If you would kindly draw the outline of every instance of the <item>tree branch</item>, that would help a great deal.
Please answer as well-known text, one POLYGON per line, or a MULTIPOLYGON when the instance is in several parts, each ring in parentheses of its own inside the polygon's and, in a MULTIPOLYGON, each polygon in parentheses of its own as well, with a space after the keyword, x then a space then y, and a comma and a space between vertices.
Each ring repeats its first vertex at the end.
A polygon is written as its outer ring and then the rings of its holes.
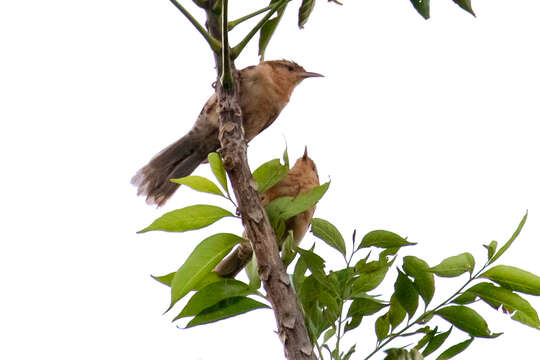
POLYGON ((236 59, 244 48, 249 42, 253 37, 262 27, 278 9, 291 0, 282 0, 275 3, 272 8, 246 36, 232 49, 232 59, 236 59))
POLYGON ((221 33, 227 28, 226 15, 227 0, 223 1, 220 15, 213 7, 219 0, 210 0, 206 8, 207 20, 206 24, 209 32, 214 38, 221 38, 223 42, 223 48, 221 53, 215 54, 216 66, 218 70, 217 95, 219 120, 220 124, 219 137, 224 166, 231 182, 233 190, 238 201, 238 209, 258 262, 258 272, 273 308, 277 323, 279 336, 284 345, 286 358, 290 360, 316 360, 316 356, 309 338, 302 313, 298 309, 296 296, 292 288, 289 278, 281 261, 275 236, 265 211, 261 204, 259 195, 247 161, 247 146, 244 138, 242 125, 243 121, 240 103, 240 95, 238 77, 233 60, 234 56, 228 51, 229 47, 227 35, 221 33), (230 87, 223 86, 221 79, 225 79, 224 74, 230 72, 233 81, 230 87), (220 23, 219 15, 224 22, 220 23))
POLYGON ((216 38, 211 36, 193 16, 176 0, 170 0, 182 13, 191 23, 199 32, 204 38, 212 49, 214 53, 221 51, 221 44, 216 38))
POLYGON ((256 16, 269 10, 274 8, 275 4, 271 4, 271 5, 256 11, 252 13, 237 19, 228 23, 228 30, 230 31, 235 27, 241 23, 250 19, 256 16))

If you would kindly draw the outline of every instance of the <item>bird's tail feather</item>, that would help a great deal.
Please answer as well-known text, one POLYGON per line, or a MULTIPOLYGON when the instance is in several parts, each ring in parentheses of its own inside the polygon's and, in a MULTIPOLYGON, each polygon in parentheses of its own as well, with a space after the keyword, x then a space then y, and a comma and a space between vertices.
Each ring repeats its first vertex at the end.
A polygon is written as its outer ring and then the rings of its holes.
POLYGON ((171 179, 184 177, 191 174, 201 162, 205 160, 210 152, 215 151, 219 145, 216 141, 212 141, 213 137, 203 139, 195 133, 189 133, 160 152, 145 166, 139 170, 131 180, 132 184, 136 186, 138 195, 146 196, 146 201, 151 204, 155 204, 159 206, 163 205, 180 185, 169 181, 171 179))

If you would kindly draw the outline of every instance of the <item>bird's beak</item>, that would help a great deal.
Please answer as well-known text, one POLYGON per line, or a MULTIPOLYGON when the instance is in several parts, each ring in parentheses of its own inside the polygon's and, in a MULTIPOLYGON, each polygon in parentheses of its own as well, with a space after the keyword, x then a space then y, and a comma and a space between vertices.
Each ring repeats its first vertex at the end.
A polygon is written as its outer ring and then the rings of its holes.
POLYGON ((307 159, 308 155, 307 148, 307 146, 305 146, 305 151, 303 155, 303 158, 304 160, 307 159))
POLYGON ((324 75, 318 73, 312 72, 300 72, 299 75, 302 79, 313 77, 324 77, 324 75))

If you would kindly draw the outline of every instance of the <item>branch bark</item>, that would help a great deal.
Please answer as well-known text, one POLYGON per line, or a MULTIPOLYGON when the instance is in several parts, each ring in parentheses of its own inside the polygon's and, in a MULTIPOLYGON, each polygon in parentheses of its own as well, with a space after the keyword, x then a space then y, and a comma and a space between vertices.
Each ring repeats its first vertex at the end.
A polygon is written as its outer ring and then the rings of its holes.
MULTIPOLYGON (((238 201, 238 208, 258 262, 258 272, 273 308, 277 323, 279 336, 284 345, 285 355, 288 360, 317 360, 306 329, 303 315, 297 305, 296 296, 292 288, 289 278, 281 261, 274 233, 264 209, 261 204, 259 195, 247 161, 247 147, 244 137, 242 123, 242 114, 239 99, 242 95, 239 90, 238 77, 232 58, 230 64, 233 77, 233 86, 224 88, 219 80, 222 73, 222 60, 218 54, 215 59, 218 71, 217 92, 220 126, 219 137, 224 165, 229 177, 236 197, 238 201)), ((206 25, 209 32, 216 39, 222 39, 220 15, 215 11, 214 6, 217 0, 209 0, 205 5, 207 17, 206 25)), ((229 45, 223 42, 224 47, 229 45)))

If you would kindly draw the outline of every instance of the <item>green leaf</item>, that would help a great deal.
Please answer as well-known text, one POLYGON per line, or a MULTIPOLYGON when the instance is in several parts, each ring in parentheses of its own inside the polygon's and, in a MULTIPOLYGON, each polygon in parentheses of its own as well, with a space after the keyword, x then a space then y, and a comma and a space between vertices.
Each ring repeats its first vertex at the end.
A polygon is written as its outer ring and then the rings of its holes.
POLYGON ((452 0, 457 4, 463 9, 471 14, 471 15, 476 16, 472 8, 471 4, 471 0, 452 0))
POLYGON ((363 316, 361 315, 354 315, 349 322, 345 324, 344 331, 345 332, 352 330, 358 327, 360 324, 363 318, 363 316))
POLYGON ((491 259, 488 264, 492 264, 495 261, 511 246, 514 241, 519 235, 523 227, 526 222, 528 214, 528 212, 526 212, 526 213, 523 217, 517 228, 511 237, 497 252, 491 259))
POLYGON ((404 246, 414 245, 417 243, 412 243, 407 241, 400 236, 392 232, 383 230, 376 230, 370 232, 364 236, 358 248, 364 248, 372 246, 380 248, 398 248, 404 246))
POLYGON ((206 309, 225 299, 235 297, 240 297, 256 293, 255 291, 246 284, 240 281, 232 279, 226 279, 208 285, 193 295, 181 312, 174 320, 190 316, 194 316, 206 309))
POLYGON ((494 255, 498 245, 497 241, 491 241, 489 245, 482 245, 487 249, 488 253, 488 260, 490 260, 493 256, 494 255))
POLYGON ((230 212, 220 207, 209 205, 194 205, 169 212, 157 219, 149 226, 138 232, 139 233, 143 233, 157 230, 171 232, 183 232, 203 228, 210 225, 224 217, 233 217, 234 215, 230 212))
POLYGON ((253 289, 259 289, 261 285, 261 281, 259 276, 258 274, 258 270, 256 258, 257 257, 253 256, 251 261, 247 264, 245 269, 249 279, 249 286, 253 289))
POLYGON ((214 268, 232 249, 235 245, 240 243, 244 240, 242 238, 233 234, 225 233, 221 233, 210 236, 199 243, 182 266, 178 270, 175 274, 171 286, 171 304, 169 309, 179 300, 195 287, 198 283, 208 275, 214 268))
POLYGON ((315 4, 315 0, 303 0, 301 5, 299 9, 298 22, 298 27, 302 29, 308 20, 314 8, 315 4))
POLYGON ((253 172, 253 176, 257 184, 259 193, 263 193, 283 179, 287 174, 289 169, 286 165, 282 165, 279 159, 274 159, 265 163, 259 167, 253 172))
POLYGON ((540 277, 534 274, 516 267, 503 265, 498 265, 481 274, 480 277, 487 278, 508 289, 532 295, 540 295, 540 277))
MULTIPOLYGON (((286 2, 277 12, 277 16, 273 18, 268 20, 262 27, 260 31, 259 45, 259 49, 258 53, 262 60, 264 60, 264 55, 267 47, 281 19, 286 8, 288 3, 286 2)), ((281 0, 271 0, 270 3, 271 4, 281 0)))
POLYGON ((411 2, 418 13, 424 17, 424 19, 429 19, 430 15, 430 0, 411 0, 411 2))
POLYGON ((336 331, 336 328, 330 328, 329 330, 325 332, 323 339, 323 343, 326 343, 331 337, 335 335, 336 331))
POLYGON ((223 163, 221 157, 217 153, 213 152, 208 155, 208 160, 210 164, 212 172, 220 184, 227 194, 229 194, 227 182, 226 172, 224 168, 223 163))
POLYGON ((390 264, 385 261, 376 261, 365 263, 365 260, 361 260, 358 264, 355 265, 355 272, 360 275, 353 281, 352 286, 352 295, 365 292, 370 291, 376 288, 384 279, 391 264, 390 264))
POLYGON ((380 301, 373 298, 368 298, 362 297, 364 298, 358 298, 354 299, 349 308, 347 315, 347 317, 351 317, 357 315, 371 315, 375 313, 388 306, 388 304, 385 304, 380 301))
POLYGON ((288 235, 282 245, 281 258, 282 262, 286 269, 296 256, 297 253, 296 248, 296 244, 292 230, 290 230, 288 235))
POLYGON ((403 260, 403 270, 410 276, 414 278, 414 285, 416 289, 424 300, 426 307, 429 303, 433 297, 435 289, 435 283, 433 274, 430 272, 430 268, 428 264, 423 260, 419 258, 412 256, 406 256, 403 260))
POLYGON ((260 308, 271 308, 267 305, 246 297, 234 297, 223 300, 211 307, 206 309, 193 318, 187 325, 186 328, 189 328, 195 326, 214 322, 248 312, 260 308))
POLYGON ((452 330, 452 326, 448 331, 434 336, 431 339, 422 353, 422 356, 426 357, 430 354, 437 350, 444 342, 448 337, 452 330))
POLYGON ((469 252, 450 257, 444 260, 436 266, 431 268, 430 271, 434 273, 440 277, 455 277, 460 275, 466 272, 472 273, 475 266, 475 262, 474 258, 469 252))
POLYGON ((474 339, 475 338, 471 338, 467 340, 452 346, 439 355, 439 357, 435 360, 447 360, 452 358, 460 353, 466 349, 474 339))
POLYGON ((485 320, 474 310, 464 306, 448 306, 436 311, 436 315, 440 316, 458 328, 474 337, 494 338, 500 335, 500 333, 496 334, 491 333, 485 320))
POLYGON ((343 238, 341 234, 335 226, 329 222, 325 220, 317 218, 313 218, 312 223, 311 230, 315 236, 326 242, 326 243, 340 252, 345 256, 346 254, 346 246, 343 238))
POLYGON ((391 297, 390 302, 390 308, 388 312, 389 321, 392 329, 394 329, 402 323, 406 316, 406 310, 402 307, 400 303, 396 297, 394 293, 391 297))
POLYGON ((352 356, 355 351, 356 344, 355 346, 354 344, 342 358, 342 360, 349 360, 351 356, 352 356))
MULTIPOLYGON (((199 290, 212 283, 223 280, 220 276, 218 276, 215 272, 210 272, 204 277, 194 286, 193 290, 199 290)), ((156 280, 170 287, 174 278, 175 273, 177 272, 173 272, 162 276, 151 276, 156 280)))
POLYGON ((170 179, 171 182, 179 184, 186 185, 197 191, 207 193, 219 195, 224 196, 218 187, 213 182, 206 178, 201 176, 193 175, 177 179, 170 179))
POLYGON ((276 223, 280 220, 286 220, 311 208, 320 200, 327 190, 329 186, 329 182, 312 189, 309 193, 299 195, 295 198, 291 197, 284 197, 278 198, 269 203, 265 208, 272 224, 276 223))
POLYGON ((495 286, 491 283, 484 282, 475 285, 467 290, 463 295, 469 295, 474 298, 479 297, 485 302, 496 310, 503 307, 503 311, 514 315, 511 318, 524 324, 535 328, 540 329, 540 321, 537 313, 527 300, 507 289, 495 286))
POLYGON ((419 350, 422 348, 436 335, 438 327, 434 327, 436 328, 432 330, 428 330, 431 328, 427 327, 426 334, 424 337, 422 337, 414 348, 414 349, 419 350))
POLYGON ((418 305, 418 293, 414 286, 412 281, 404 274, 398 270, 398 276, 394 285, 395 290, 394 294, 396 298, 401 305, 406 311, 410 318, 414 315, 417 309, 418 305))
POLYGON ((302 284, 305 279, 305 274, 307 270, 307 266, 304 260, 300 257, 297 262, 293 273, 293 284, 296 291, 297 292, 298 292, 302 284))
POLYGON ((383 340, 389 332, 389 328, 390 326, 387 314, 385 314, 377 318, 377 319, 375 323, 375 330, 378 342, 381 342, 382 338, 383 340))

